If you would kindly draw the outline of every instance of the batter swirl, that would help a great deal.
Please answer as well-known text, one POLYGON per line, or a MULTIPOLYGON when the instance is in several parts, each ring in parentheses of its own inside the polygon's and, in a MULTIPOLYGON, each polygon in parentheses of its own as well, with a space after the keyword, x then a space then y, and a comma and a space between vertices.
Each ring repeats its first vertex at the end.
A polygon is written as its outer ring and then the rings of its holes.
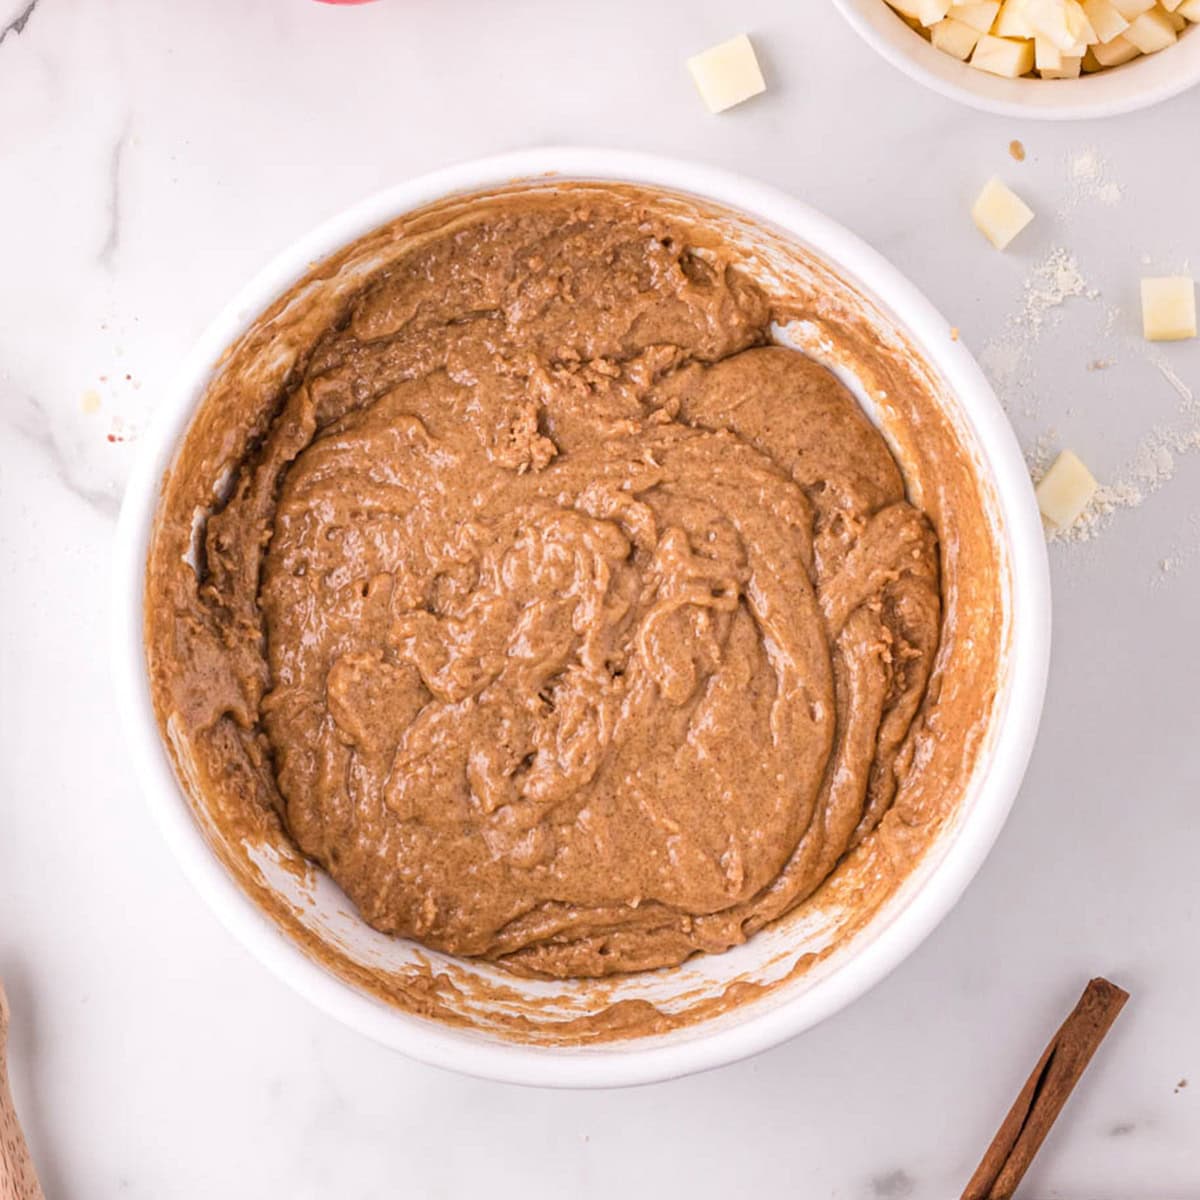
POLYGON ((732 946, 809 897, 889 809, 939 643, 938 543, 926 517, 906 501, 902 477, 884 441, 843 386, 824 367, 771 341, 768 303, 752 281, 654 214, 567 202, 501 205, 370 278, 292 378, 241 461, 230 497, 207 520, 194 592, 176 599, 176 667, 189 681, 190 731, 237 742, 260 768, 272 801, 301 851, 328 869, 372 926, 459 955, 498 959, 516 971, 578 977, 652 968, 732 946))

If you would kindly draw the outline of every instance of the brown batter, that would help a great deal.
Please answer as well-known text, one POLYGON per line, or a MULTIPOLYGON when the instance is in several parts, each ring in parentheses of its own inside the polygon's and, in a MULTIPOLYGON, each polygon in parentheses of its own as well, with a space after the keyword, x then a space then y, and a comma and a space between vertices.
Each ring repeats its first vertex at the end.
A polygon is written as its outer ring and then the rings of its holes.
POLYGON ((184 486, 163 512, 148 584, 148 648, 157 711, 218 811, 271 806, 304 854, 326 867, 372 926, 460 956, 486 956, 522 973, 587 977, 654 968, 730 947, 807 899, 888 811, 907 766, 940 636, 939 549, 930 521, 906 500, 903 479, 883 439, 835 377, 801 353, 770 344, 771 303, 748 276, 651 206, 592 189, 587 195, 503 199, 362 279, 272 393, 245 388, 235 422, 198 421, 174 473, 212 491, 239 438, 232 481, 199 530, 191 567, 163 552, 193 526, 196 487, 184 486))

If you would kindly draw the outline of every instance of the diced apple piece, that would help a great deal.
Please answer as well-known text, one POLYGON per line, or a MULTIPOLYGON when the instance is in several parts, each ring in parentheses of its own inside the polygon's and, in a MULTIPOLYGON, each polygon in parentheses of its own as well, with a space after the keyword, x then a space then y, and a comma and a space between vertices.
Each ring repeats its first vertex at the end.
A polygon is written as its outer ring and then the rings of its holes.
POLYGON ((1078 0, 1029 0, 1025 15, 1036 36, 1046 38, 1063 52, 1069 53, 1082 42, 1086 46, 1099 40, 1078 0))
POLYGON ((891 7, 906 17, 928 27, 945 18, 953 0, 886 0, 891 7))
POLYGON ((994 36, 1013 38, 1032 38, 1035 32, 1028 19, 1027 10, 1029 0, 1003 0, 998 16, 991 32, 994 36))
POLYGON ((1141 294, 1144 338, 1150 341, 1169 341, 1193 338, 1197 333, 1195 288, 1192 278, 1185 276, 1146 278, 1141 279, 1141 294))
POLYGON ((951 18, 947 18, 931 27, 930 32, 931 43, 937 48, 963 61, 968 59, 982 35, 979 31, 966 24, 951 18))
POLYGON ((1034 63, 1034 42, 1027 39, 1016 40, 984 34, 980 39, 970 60, 972 66, 996 75, 1009 78, 1018 78, 1032 70, 1034 63))
POLYGON ((1035 489, 1039 508, 1043 516, 1057 529, 1066 529, 1080 517, 1098 490, 1098 483, 1084 463, 1069 449, 1061 452, 1035 489))
POLYGON ((1200 23, 1200 0, 885 0, 907 23, 926 37, 935 48, 977 68, 1008 79, 1033 73, 1045 79, 1069 79, 1125 64, 1140 54, 1152 54, 1173 44, 1190 21, 1200 23))
POLYGON ((1112 4, 1110 0, 1082 0, 1082 7, 1101 44, 1108 43, 1125 32, 1129 23, 1112 4))
POLYGON ((979 229, 997 249, 1004 250, 1011 242, 1034 218, 1034 212, 998 178, 991 178, 977 198, 972 208, 972 218, 979 229))
POLYGON ((1042 79, 1073 79, 1080 77, 1082 65, 1082 56, 1076 57, 1069 57, 1063 56, 1060 67, 1056 69, 1046 69, 1040 72, 1042 79))
POLYGON ((1081 0, 1063 0, 1069 7, 1070 17, 1069 26, 1076 35, 1076 44, 1082 46, 1093 45, 1102 40, 1092 24, 1088 16, 1081 0))
POLYGON ((1063 55, 1059 48, 1045 38, 1040 36, 1035 38, 1035 67, 1041 72, 1061 69, 1063 55))
POLYGON ((1157 9, 1153 9, 1133 19, 1123 35, 1143 53, 1148 54, 1158 52, 1177 41, 1177 35, 1169 19, 1168 15, 1157 9))
POLYGON ((744 33, 688 59, 687 65, 697 88, 710 112, 719 113, 765 91, 765 83, 750 40, 744 33))
POLYGON ((999 0, 988 0, 988 2, 978 2, 952 5, 948 13, 948 17, 968 25, 982 34, 990 32, 999 12, 1000 6, 999 0))
POLYGON ((1136 46, 1123 36, 1118 36, 1110 41, 1092 48, 1095 58, 1101 66, 1106 68, 1119 66, 1134 59, 1141 53, 1136 46))
POLYGON ((1111 0, 1112 4, 1126 21, 1131 21, 1138 16, 1154 8, 1156 0, 1111 0))

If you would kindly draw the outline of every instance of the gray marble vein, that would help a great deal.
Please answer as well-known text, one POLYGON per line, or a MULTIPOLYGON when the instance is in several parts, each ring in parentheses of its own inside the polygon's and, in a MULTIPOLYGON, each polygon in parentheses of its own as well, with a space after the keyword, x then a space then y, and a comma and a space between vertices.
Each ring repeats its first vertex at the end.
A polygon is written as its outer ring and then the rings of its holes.
POLYGON ((19 35, 23 32, 34 11, 38 7, 39 0, 29 0, 24 9, 12 20, 0 30, 0 45, 12 33, 19 35))
POLYGON ((900 1200, 913 1195, 915 1183, 912 1177, 904 1169, 896 1169, 871 1178, 872 1195, 880 1200, 900 1200))
POLYGON ((4 407, 11 416, 8 427, 43 452, 56 479, 68 490, 104 518, 114 520, 119 509, 119 499, 110 488, 87 483, 80 479, 56 439, 47 413, 36 398, 25 396, 23 402, 10 400, 4 407))
POLYGON ((107 206, 108 220, 105 238, 98 255, 99 262, 108 270, 113 267, 120 242, 121 228, 121 177, 123 157, 129 141, 130 126, 127 119, 113 144, 110 154, 107 174, 108 182, 108 199, 107 206))

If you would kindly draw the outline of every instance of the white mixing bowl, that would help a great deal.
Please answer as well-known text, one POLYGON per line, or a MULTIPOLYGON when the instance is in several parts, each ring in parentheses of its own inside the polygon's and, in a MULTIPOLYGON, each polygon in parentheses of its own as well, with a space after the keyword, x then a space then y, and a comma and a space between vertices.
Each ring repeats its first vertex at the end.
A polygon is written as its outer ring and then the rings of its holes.
MULTIPOLYGON (((557 1086, 612 1086, 665 1079, 739 1060, 793 1036, 846 1005, 882 978, 918 945, 951 908, 993 844, 1019 787, 1040 715, 1049 654, 1050 594, 1043 532, 1026 468, 1011 428, 976 363, 925 298, 878 254, 845 230, 784 193, 734 174, 698 165, 627 153, 578 149, 537 149, 461 165, 394 186, 326 223, 279 256, 219 315, 183 366, 178 382, 162 398, 127 490, 116 539, 111 643, 117 700, 136 770, 157 822, 186 873, 230 930, 266 965, 325 1011, 380 1042, 426 1062, 504 1081, 557 1086), (388 220, 442 198, 524 180, 545 182, 548 172, 560 179, 630 181, 687 194, 736 211, 754 228, 771 229, 825 261, 873 303, 925 363, 967 439, 993 502, 992 520, 1004 562, 1007 644, 988 732, 964 797, 922 862, 863 929, 812 969, 731 1010, 662 1035, 576 1047, 521 1043, 487 1031, 456 1028, 400 1010, 312 959, 267 916, 218 861, 164 751, 151 702, 143 646, 143 597, 149 537, 164 475, 223 351, 315 262, 388 220)), ((672 972, 625 977, 620 995, 666 996, 746 977, 783 948, 800 958, 804 925, 785 920, 723 955, 699 957, 672 972)), ((402 939, 384 938, 357 918, 324 872, 315 872, 314 894, 295 898, 321 933, 373 965, 412 961, 422 951, 402 939)), ((553 1000, 555 984, 513 980, 512 987, 553 1000)), ((282 871, 270 877, 270 888, 296 889, 296 876, 282 871)))
POLYGON ((979 70, 930 45, 929 41, 905 24, 883 0, 833 0, 848 22, 882 57, 916 81, 949 98, 985 111, 1018 118, 1057 120, 1100 118, 1138 110, 1164 101, 1200 83, 1200 27, 1186 29, 1175 45, 1155 54, 1140 56, 1126 65, 1066 80, 1044 80, 1037 78, 1004 79, 979 70))

